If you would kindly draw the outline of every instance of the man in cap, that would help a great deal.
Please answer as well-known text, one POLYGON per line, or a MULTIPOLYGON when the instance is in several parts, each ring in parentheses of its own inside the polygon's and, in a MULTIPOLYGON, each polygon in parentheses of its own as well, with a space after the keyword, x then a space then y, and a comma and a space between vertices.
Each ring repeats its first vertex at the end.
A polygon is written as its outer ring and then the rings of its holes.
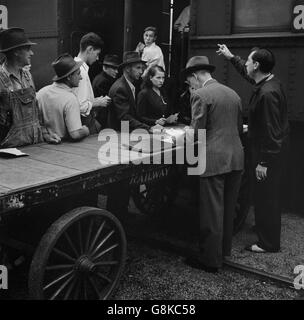
POLYGON ((78 87, 74 89, 80 103, 80 110, 82 119, 82 123, 88 126, 91 134, 98 133, 100 129, 99 123, 95 120, 96 114, 98 109, 103 108, 108 106, 111 100, 108 96, 104 96, 94 97, 94 94, 91 82, 89 76, 89 66, 91 65, 99 59, 99 54, 100 54, 104 44, 101 38, 97 34, 90 32, 82 37, 80 41, 80 50, 77 57, 75 57, 75 62, 83 62, 81 69, 80 67, 82 80, 80 82, 78 87))
POLYGON ((281 217, 280 194, 280 183, 283 166, 283 158, 287 148, 289 131, 288 112, 286 97, 282 84, 272 72, 275 65, 275 59, 274 55, 270 50, 263 48, 253 48, 246 61, 231 53, 225 44, 219 44, 218 54, 223 56, 230 61, 239 73, 247 80, 254 85, 254 90, 249 103, 249 126, 248 130, 249 144, 250 175, 254 192, 255 221, 258 238, 257 242, 246 247, 247 250, 257 253, 272 252, 276 252, 280 250, 281 217))
POLYGON ((53 77, 54 83, 43 88, 36 94, 46 127, 50 129, 58 135, 62 139, 67 138, 71 138, 74 140, 79 140, 89 135, 89 128, 81 123, 80 110, 80 105, 77 98, 73 92, 73 88, 77 88, 81 79, 80 69, 82 62, 76 62, 70 54, 63 54, 56 59, 52 64, 57 76, 53 77))
MULTIPOLYGON (((119 70, 118 71, 119 65, 119 59, 117 55, 105 55, 103 62, 103 68, 102 72, 95 77, 92 84, 95 97, 104 96, 108 96, 111 87, 115 81, 117 77, 119 70)), ((101 108, 97 113, 96 118, 104 129, 107 125, 107 108, 101 108)))
POLYGON ((112 103, 109 109, 108 124, 110 128, 120 131, 121 127, 121 121, 129 121, 129 126, 131 131, 140 128, 150 131, 150 126, 143 123, 138 119, 136 112, 136 85, 142 76, 145 63, 140 57, 139 53, 131 51, 129 52, 125 52, 123 58, 123 63, 119 66, 123 71, 123 75, 113 84, 110 90, 109 95, 112 100, 112 103))
POLYGON ((24 67, 31 64, 31 58, 33 54, 31 46, 36 44, 28 39, 22 28, 12 28, 0 31, 0 53, 4 53, 5 61, 0 67, 0 148, 14 147, 42 142, 45 138, 46 142, 55 143, 60 142, 60 138, 55 134, 47 131, 42 123, 37 102, 34 83, 30 72, 24 69, 24 67))
POLYGON ((242 129, 241 99, 233 90, 221 84, 212 78, 211 74, 215 69, 206 56, 195 56, 189 60, 183 72, 190 86, 196 89, 191 95, 192 117, 191 126, 195 134, 201 129, 206 129, 206 154, 200 156, 206 156, 206 170, 200 177, 200 203, 199 207, 200 221, 200 236, 199 240, 200 252, 199 257, 189 257, 185 262, 191 266, 210 272, 216 272, 222 265, 222 257, 231 255, 231 249, 234 215, 244 162, 243 148, 241 143, 240 136, 242 129))

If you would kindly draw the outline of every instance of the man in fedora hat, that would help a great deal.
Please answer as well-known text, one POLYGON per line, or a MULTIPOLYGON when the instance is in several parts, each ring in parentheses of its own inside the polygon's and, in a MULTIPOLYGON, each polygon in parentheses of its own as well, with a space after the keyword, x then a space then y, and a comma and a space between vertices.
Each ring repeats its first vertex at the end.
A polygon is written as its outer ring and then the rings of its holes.
POLYGON ((35 86, 30 72, 24 69, 24 67, 31 64, 31 58, 33 54, 31 47, 36 44, 28 39, 23 28, 9 28, 0 32, 0 53, 4 54, 5 59, 0 69, 0 147, 6 148, 38 143, 44 140, 51 143, 56 143, 60 142, 59 137, 55 134, 46 130, 42 123, 36 98, 35 86))
POLYGON ((56 59, 52 64, 55 71, 56 75, 53 79, 54 83, 43 88, 37 93, 37 97, 43 116, 46 127, 57 134, 62 139, 70 138, 74 140, 79 140, 89 135, 89 128, 81 123, 80 110, 80 104, 77 98, 73 92, 73 88, 77 88, 81 79, 80 68, 83 62, 76 62, 70 54, 63 54, 56 59))
POLYGON ((221 84, 212 78, 211 74, 215 69, 206 56, 195 56, 189 60, 183 72, 190 86, 196 89, 191 95, 192 117, 191 126, 195 132, 200 129, 206 129, 206 170, 200 177, 200 203, 199 207, 200 219, 200 236, 199 240, 200 252, 199 257, 189 257, 185 262, 191 266, 211 272, 216 272, 222 265, 222 257, 231 255, 231 247, 234 215, 243 167, 244 156, 240 136, 242 129, 241 99, 233 90, 221 84))
POLYGON ((121 126, 121 121, 129 121, 129 126, 131 131, 135 129, 142 128, 150 131, 150 126, 143 123, 138 119, 136 112, 136 85, 140 79, 143 73, 145 62, 140 57, 139 53, 133 51, 125 52, 123 58, 123 62, 120 66, 123 72, 123 74, 112 86, 110 90, 109 95, 112 100, 112 103, 109 109, 108 124, 111 129, 120 130, 121 126))
POLYGON ((95 119, 98 109, 103 108, 108 106, 111 101, 108 96, 102 96, 94 97, 94 93, 89 75, 89 66, 98 61, 100 54, 104 44, 102 39, 96 34, 92 32, 86 34, 81 38, 80 43, 80 50, 75 60, 77 62, 83 62, 81 69, 80 67, 82 80, 80 82, 78 87, 74 89, 80 103, 80 110, 83 124, 88 126, 91 134, 97 133, 100 129, 100 125, 95 119))
MULTIPOLYGON (((119 59, 117 55, 109 55, 104 56, 103 64, 103 68, 102 72, 95 77, 92 84, 95 97, 104 96, 108 96, 111 87, 115 81, 117 77, 119 71, 118 69, 120 64, 119 59)), ((96 118, 103 128, 107 126, 107 116, 108 112, 107 108, 101 108, 97 113, 96 118)))
MULTIPOLYGON (((112 104, 110 105, 108 117, 108 124, 110 128, 119 131, 121 130, 121 121, 128 121, 130 131, 141 128, 149 131, 153 128, 141 122, 138 118, 136 112, 136 85, 142 76, 145 62, 141 60, 139 53, 131 51, 132 52, 125 52, 123 58, 123 62, 120 66, 123 72, 123 74, 112 86, 110 90, 109 95, 112 100, 112 104)), ((108 192, 107 209, 115 214, 120 218, 124 218, 128 210, 128 206, 130 194, 128 180, 127 182, 116 184, 118 185, 113 184, 109 187, 108 192)))

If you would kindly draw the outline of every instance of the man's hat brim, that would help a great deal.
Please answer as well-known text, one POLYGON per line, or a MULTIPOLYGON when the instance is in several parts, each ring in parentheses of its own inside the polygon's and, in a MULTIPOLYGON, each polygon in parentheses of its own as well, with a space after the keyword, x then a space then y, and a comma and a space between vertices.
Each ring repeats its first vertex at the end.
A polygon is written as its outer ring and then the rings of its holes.
POLYGON ((109 62, 104 62, 106 63, 102 63, 102 65, 114 68, 118 68, 117 69, 121 66, 118 64, 111 63, 109 62))
POLYGON ((198 65, 186 68, 182 70, 181 74, 183 78, 187 77, 190 74, 196 71, 201 70, 206 70, 212 73, 213 72, 215 71, 216 67, 214 65, 206 64, 201 64, 199 65, 198 65))
POLYGON ((138 63, 146 64, 146 62, 140 59, 136 58, 137 59, 130 59, 130 60, 119 65, 119 69, 122 69, 127 66, 130 65, 138 63))
POLYGON ((4 53, 20 47, 29 46, 36 45, 38 44, 30 41, 27 41, 27 42, 16 45, 5 49, 0 50, 0 53, 4 53))
POLYGON ((76 62, 75 66, 67 73, 65 75, 58 77, 57 75, 53 77, 53 81, 56 81, 61 80, 67 77, 74 72, 80 68, 83 63, 83 61, 80 61, 76 62))

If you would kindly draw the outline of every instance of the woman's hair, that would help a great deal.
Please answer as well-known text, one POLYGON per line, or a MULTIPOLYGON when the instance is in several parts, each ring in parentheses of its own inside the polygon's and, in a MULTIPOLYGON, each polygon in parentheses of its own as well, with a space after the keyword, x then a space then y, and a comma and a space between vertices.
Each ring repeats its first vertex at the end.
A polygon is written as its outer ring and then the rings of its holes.
POLYGON ((151 88, 153 87, 152 80, 151 82, 150 78, 155 76, 158 70, 159 71, 165 73, 165 71, 162 66, 157 65, 153 65, 155 66, 150 67, 146 74, 144 78, 143 85, 142 87, 145 88, 151 88))

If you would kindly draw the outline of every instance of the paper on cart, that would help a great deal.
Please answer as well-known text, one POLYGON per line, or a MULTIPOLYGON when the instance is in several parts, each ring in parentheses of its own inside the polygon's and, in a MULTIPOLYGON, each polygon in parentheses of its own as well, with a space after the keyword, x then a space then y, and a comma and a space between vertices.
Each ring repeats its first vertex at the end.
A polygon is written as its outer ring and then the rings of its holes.
POLYGON ((166 129, 164 130, 165 132, 169 137, 169 138, 173 137, 176 142, 176 144, 181 143, 183 143, 185 135, 185 130, 181 128, 169 128, 171 129, 166 129))
POLYGON ((15 148, 8 148, 4 149, 0 149, 0 156, 8 156, 17 157, 28 156, 28 154, 21 152, 19 149, 15 148))

